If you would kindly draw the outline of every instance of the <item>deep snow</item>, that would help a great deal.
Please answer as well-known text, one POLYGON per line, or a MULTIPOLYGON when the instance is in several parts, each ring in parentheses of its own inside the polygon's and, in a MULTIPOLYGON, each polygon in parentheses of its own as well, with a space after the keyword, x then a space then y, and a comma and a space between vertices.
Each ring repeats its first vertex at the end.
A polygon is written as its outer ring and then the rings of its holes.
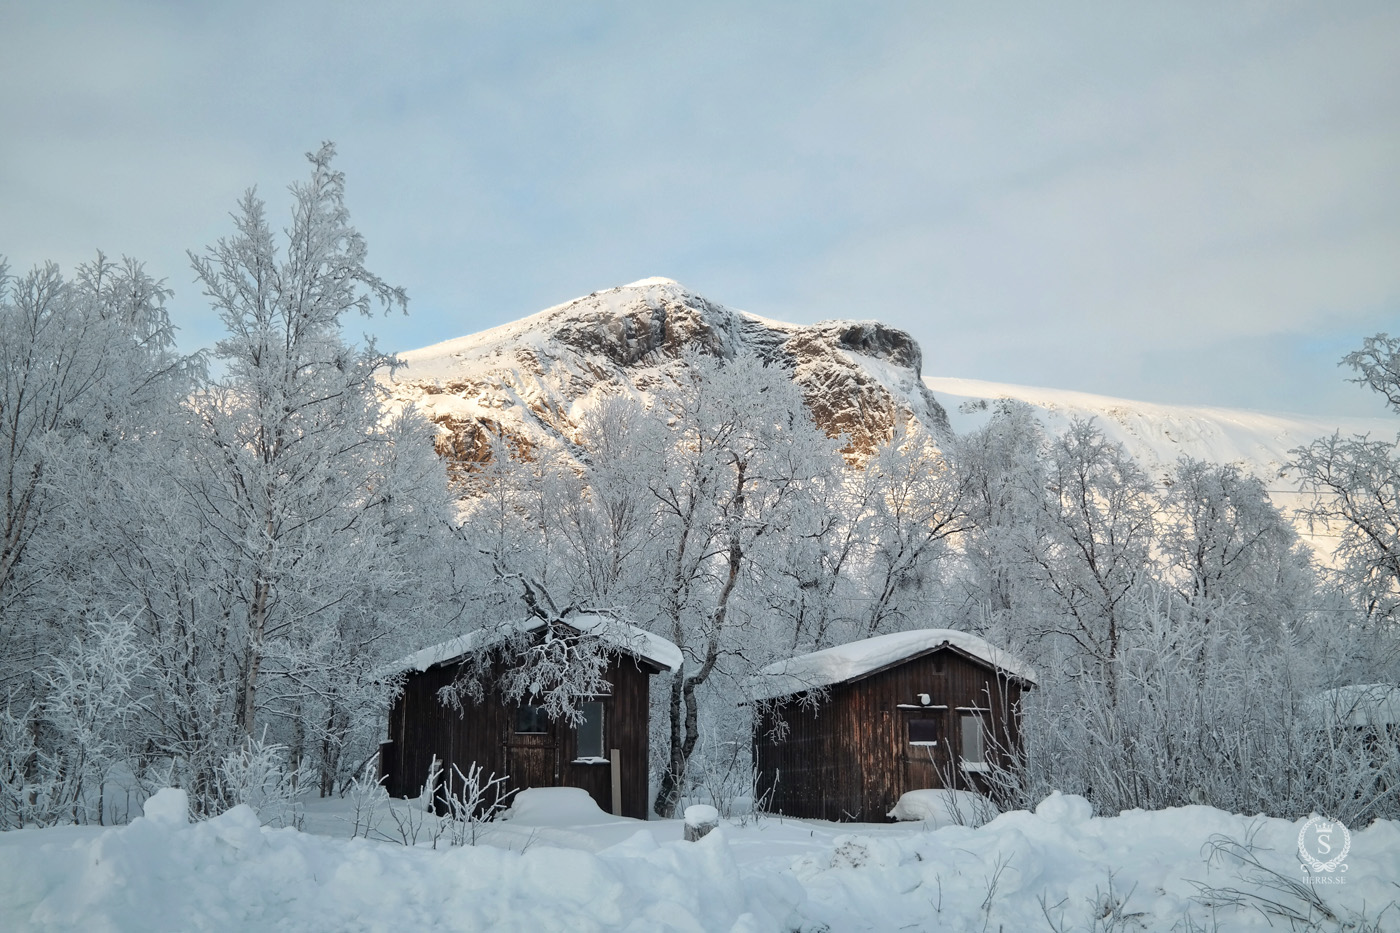
POLYGON ((182 791, 164 791, 147 803, 146 816, 119 828, 75 827, 0 833, 0 929, 6 930, 631 930, 1193 930, 1289 929, 1279 910, 1310 918, 1297 928, 1339 929, 1317 906, 1345 922, 1364 919, 1384 930, 1400 930, 1400 826, 1390 821, 1353 829, 1348 856, 1327 883, 1309 887, 1296 844, 1303 822, 1240 816, 1200 806, 1095 819, 1083 798, 1052 795, 1033 812, 1005 813, 979 829, 925 824, 836 824, 769 817, 729 822, 696 843, 680 842, 682 821, 633 821, 602 814, 583 793, 562 789, 521 793, 510 819, 492 826, 478 846, 447 849, 348 838, 346 801, 312 804, 304 831, 263 828, 252 811, 241 806, 207 822, 186 823, 182 791), (1258 865, 1248 865, 1219 846, 1227 840, 1250 844, 1258 865), (1298 895, 1315 891, 1317 905, 1298 895))

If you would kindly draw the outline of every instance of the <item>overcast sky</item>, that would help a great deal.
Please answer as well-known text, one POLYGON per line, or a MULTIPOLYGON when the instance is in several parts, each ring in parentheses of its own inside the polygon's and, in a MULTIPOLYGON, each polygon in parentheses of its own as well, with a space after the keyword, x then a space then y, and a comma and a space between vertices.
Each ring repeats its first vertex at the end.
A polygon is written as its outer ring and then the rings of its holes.
POLYGON ((579 295, 653 275, 668 276, 722 304, 797 323, 832 318, 879 319, 912 332, 924 349, 924 373, 1071 389, 1155 401, 1346 414, 1384 411, 1334 364, 1367 333, 1400 330, 1400 3, 815 3, 302 3, 50 2, 0 9, 0 251, 17 271, 51 258, 68 270, 98 249, 138 257, 177 291, 172 308, 187 349, 210 345, 220 334, 183 255, 231 232, 228 212, 250 184, 283 216, 287 184, 306 175, 303 152, 335 140, 353 218, 370 243, 370 269, 410 292, 410 316, 361 323, 388 349, 405 350, 501 324, 579 295))

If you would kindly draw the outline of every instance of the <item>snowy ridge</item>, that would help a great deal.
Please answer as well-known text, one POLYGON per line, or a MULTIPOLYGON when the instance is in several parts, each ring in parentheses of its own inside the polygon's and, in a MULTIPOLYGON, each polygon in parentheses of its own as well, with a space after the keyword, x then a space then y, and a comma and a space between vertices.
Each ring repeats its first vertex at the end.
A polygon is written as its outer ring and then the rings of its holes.
POLYGON ((852 681, 882 668, 945 646, 950 646, 1033 684, 1039 680, 1033 668, 978 636, 950 629, 922 629, 878 636, 825 649, 777 662, 762 669, 751 679, 756 699, 769 699, 852 681))
POLYGON ((945 402, 953 430, 963 433, 981 427, 991 412, 978 403, 1005 398, 1022 401, 1036 409, 1042 423, 1052 435, 1061 433, 1074 418, 1092 419, 1110 441, 1121 442, 1151 476, 1165 474, 1181 456, 1189 456, 1208 462, 1239 465, 1265 481, 1286 478, 1285 467, 1292 458, 1288 451, 1339 431, 1344 436, 1367 433, 1377 438, 1394 438, 1400 425, 1387 418, 1336 418, 1201 406, 1172 406, 1076 392, 948 377, 926 377, 923 382, 945 402))
MULTIPOLYGON (((679 669, 683 660, 680 650, 668 640, 604 614, 589 613, 569 616, 561 623, 583 634, 595 635, 622 651, 647 660, 671 672, 679 669)), ((472 631, 418 651, 389 664, 379 672, 382 677, 408 671, 425 671, 432 667, 491 647, 513 635, 526 634, 542 629, 546 624, 544 619, 534 618, 525 621, 497 627, 472 631)))
MULTIPOLYGON (((1063 433, 1074 418, 1091 419, 1109 442, 1119 442, 1159 486, 1180 457, 1189 457, 1210 463, 1232 464, 1262 480, 1275 505, 1287 516, 1313 503, 1313 495, 1299 491, 1287 467, 1293 458, 1290 451, 1321 437, 1364 435, 1387 440, 1395 438, 1400 424, 1388 418, 1347 418, 1266 412, 1203 406, 1177 406, 1142 402, 1078 392, 947 377, 925 377, 924 382, 945 403, 953 431, 963 433, 977 429, 990 417, 992 401, 1009 398, 1028 404, 1051 436, 1063 433)), ((1330 563, 1338 539, 1325 528, 1294 519, 1295 530, 1324 563, 1330 563)))

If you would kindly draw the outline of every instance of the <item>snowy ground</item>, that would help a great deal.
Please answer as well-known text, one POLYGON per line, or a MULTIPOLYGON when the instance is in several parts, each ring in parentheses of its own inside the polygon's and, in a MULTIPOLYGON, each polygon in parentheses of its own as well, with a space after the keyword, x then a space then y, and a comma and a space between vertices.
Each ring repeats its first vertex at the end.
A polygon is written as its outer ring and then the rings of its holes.
MULTIPOLYGON (((638 822, 604 815, 582 794, 565 790, 527 793, 510 820, 491 826, 476 846, 450 847, 424 830, 416 846, 348 837, 354 813, 344 800, 311 805, 301 830, 264 828, 243 806, 207 822, 186 823, 180 791, 164 791, 147 804, 147 816, 117 828, 75 827, 0 833, 0 930, 563 930, 826 931, 867 930, 1177 930, 1400 929, 1400 824, 1385 821, 1353 832, 1345 861, 1322 883, 1308 885, 1296 844, 1303 822, 1235 816, 1203 806, 1092 819, 1082 798, 1055 796, 1031 812, 1006 813, 979 829, 923 824, 835 824, 774 818, 727 823, 697 843, 683 842, 681 821, 638 822), (1230 851, 1226 840, 1251 846, 1230 851)), ((398 823, 390 818, 380 829, 395 835, 398 823)))

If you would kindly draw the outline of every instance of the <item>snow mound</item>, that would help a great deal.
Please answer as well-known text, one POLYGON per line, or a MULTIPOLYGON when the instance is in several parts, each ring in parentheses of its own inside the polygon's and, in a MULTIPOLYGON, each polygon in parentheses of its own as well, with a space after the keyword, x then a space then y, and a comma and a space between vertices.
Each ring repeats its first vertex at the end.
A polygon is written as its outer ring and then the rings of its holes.
POLYGON ((590 794, 585 789, 574 787, 541 787, 522 790, 513 798, 512 805, 503 818, 519 825, 542 826, 570 826, 596 823, 601 820, 609 818, 598 806, 590 794))
POLYGON ((187 791, 177 788, 164 788, 147 800, 143 807, 143 813, 145 818, 154 822, 169 826, 185 825, 188 821, 189 806, 187 791))
POLYGON ((684 814, 684 822, 691 826, 700 826, 718 823, 720 817, 718 809, 711 805, 697 804, 686 807, 684 814))
POLYGON ((950 629, 922 629, 879 636, 821 650, 771 664, 759 671, 751 681, 757 699, 769 699, 852 681, 892 665, 945 646, 949 646, 1024 680, 1037 683, 1037 675, 1032 667, 977 636, 950 629))
POLYGON ((923 821, 930 828, 957 825, 977 827, 982 825, 1001 813, 988 798, 974 792, 950 789, 924 789, 906 792, 902 795, 894 808, 887 816, 897 821, 923 821))
POLYGON ((118 828, 81 827, 0 833, 0 930, 17 931, 287 930, 302 933, 407 929, 491 931, 731 930, 774 931, 798 928, 792 913, 803 893, 789 878, 744 878, 719 833, 690 846, 679 842, 649 849, 634 847, 613 857, 532 843, 523 853, 484 846, 437 847, 339 839, 260 827, 249 808, 237 807, 215 818, 183 826, 143 819, 118 828))
POLYGON ((1092 817, 1093 809, 1089 801, 1081 796, 1073 795, 1064 795, 1056 791, 1042 801, 1037 807, 1035 812, 1038 817, 1047 821, 1067 826, 1084 824, 1092 817))

